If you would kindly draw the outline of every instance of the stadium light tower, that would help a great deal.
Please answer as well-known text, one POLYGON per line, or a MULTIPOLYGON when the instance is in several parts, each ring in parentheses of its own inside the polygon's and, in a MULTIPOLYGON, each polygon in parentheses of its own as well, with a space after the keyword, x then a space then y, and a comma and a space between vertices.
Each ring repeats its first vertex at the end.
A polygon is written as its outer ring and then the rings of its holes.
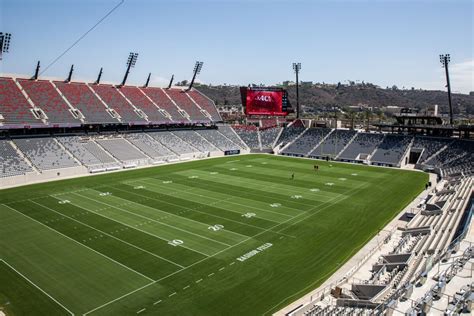
POLYGON ((138 53, 130 52, 127 62, 127 69, 122 82, 120 86, 124 86, 128 77, 129 73, 131 68, 135 66, 138 57, 138 53))
POLYGON ((300 114, 299 95, 299 73, 301 69, 301 63, 297 62, 299 63, 293 63, 293 70, 295 71, 296 79, 296 99, 297 115, 298 120, 300 118, 300 114))
POLYGON ((447 85, 446 85, 448 92, 448 98, 450 114, 450 125, 453 125, 453 113, 452 104, 451 91, 449 75, 448 65, 450 61, 450 54, 446 54, 442 55, 441 53, 440 57, 440 61, 445 70, 447 85))
POLYGON ((9 47, 11 38, 11 34, 10 33, 6 33, 0 32, 0 60, 2 60, 2 56, 4 52, 5 53, 9 52, 9 47))
POLYGON ((193 77, 189 86, 187 90, 187 91, 191 90, 194 83, 196 77, 200 72, 202 68, 203 64, 204 63, 200 61, 196 61, 194 68, 194 72, 193 77))

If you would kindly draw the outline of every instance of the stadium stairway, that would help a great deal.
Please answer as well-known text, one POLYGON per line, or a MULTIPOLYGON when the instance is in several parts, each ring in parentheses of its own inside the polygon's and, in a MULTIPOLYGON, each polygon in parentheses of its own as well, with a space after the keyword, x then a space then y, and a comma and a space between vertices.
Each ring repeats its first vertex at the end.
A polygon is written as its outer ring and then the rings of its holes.
POLYGON ((322 137, 320 141, 312 148, 311 149, 310 151, 306 153, 306 156, 308 156, 315 151, 319 146, 325 142, 325 140, 329 138, 331 134, 335 131, 335 129, 331 129, 331 131, 322 137))
POLYGON ((348 147, 351 145, 354 140, 358 135, 358 133, 354 133, 353 137, 349 140, 349 141, 341 150, 336 156, 336 157, 333 159, 338 160, 340 156, 347 148, 348 147))
MULTIPOLYGON (((280 149, 280 152, 282 152, 294 143, 306 133, 310 128, 308 127, 306 128, 305 128, 303 132, 298 134, 294 139, 290 141, 280 149)), ((290 128, 290 126, 286 127, 289 128, 290 128)))

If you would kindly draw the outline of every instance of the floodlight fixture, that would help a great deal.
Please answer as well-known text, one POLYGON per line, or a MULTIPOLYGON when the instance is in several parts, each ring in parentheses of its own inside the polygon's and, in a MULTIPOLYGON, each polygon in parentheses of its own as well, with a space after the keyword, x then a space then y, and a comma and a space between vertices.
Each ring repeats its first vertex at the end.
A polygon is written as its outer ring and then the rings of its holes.
POLYGON ((439 57, 443 68, 445 68, 446 82, 447 82, 446 86, 448 91, 448 99, 450 115, 450 125, 453 125, 453 113, 452 104, 451 89, 450 85, 449 72, 448 65, 450 62, 450 54, 440 54, 439 57))
POLYGON ((0 32, 0 60, 2 59, 2 55, 3 53, 7 53, 9 52, 9 48, 11 37, 11 33, 6 33, 0 32))

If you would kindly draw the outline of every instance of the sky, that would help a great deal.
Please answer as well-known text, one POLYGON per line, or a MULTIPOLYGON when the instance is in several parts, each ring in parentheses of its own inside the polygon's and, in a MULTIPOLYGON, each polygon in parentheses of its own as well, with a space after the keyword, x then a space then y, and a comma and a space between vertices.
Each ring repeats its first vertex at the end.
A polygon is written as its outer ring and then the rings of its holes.
POLYGON ((445 90, 444 70, 439 61, 439 54, 451 53, 450 73, 453 92, 468 93, 474 90, 474 33, 473 29, 474 1, 454 0, 380 1, 358 0, 140 0, 124 0, 121 5, 60 59, 46 70, 47 66, 122 0, 0 0, 0 32, 12 33, 9 53, 5 54, 0 62, 0 73, 32 75, 37 62, 41 61, 43 77, 66 78, 72 63, 75 69, 73 80, 95 81, 100 67, 104 68, 102 81, 120 83, 123 77, 129 52, 139 52, 138 60, 129 77, 129 84, 144 84, 148 73, 152 73, 151 85, 166 86, 173 73, 177 80, 191 80, 195 60, 205 62, 198 81, 215 85, 261 83, 270 85, 294 79, 292 62, 302 62, 300 80, 331 83, 345 83, 349 80, 370 82, 383 87, 395 85, 399 87, 445 90))

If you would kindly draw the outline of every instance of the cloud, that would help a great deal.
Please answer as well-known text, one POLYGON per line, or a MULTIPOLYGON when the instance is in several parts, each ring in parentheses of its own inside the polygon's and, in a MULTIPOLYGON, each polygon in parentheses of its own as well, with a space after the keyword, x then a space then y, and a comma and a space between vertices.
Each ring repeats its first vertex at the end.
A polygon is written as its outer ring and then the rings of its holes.
POLYGON ((168 86, 169 82, 171 78, 166 78, 158 76, 152 76, 150 80, 150 86, 155 86, 164 87, 168 86))
POLYGON ((453 91, 459 91, 463 93, 468 93, 474 90, 474 59, 458 63, 454 63, 449 67, 450 72, 451 86, 453 91))

